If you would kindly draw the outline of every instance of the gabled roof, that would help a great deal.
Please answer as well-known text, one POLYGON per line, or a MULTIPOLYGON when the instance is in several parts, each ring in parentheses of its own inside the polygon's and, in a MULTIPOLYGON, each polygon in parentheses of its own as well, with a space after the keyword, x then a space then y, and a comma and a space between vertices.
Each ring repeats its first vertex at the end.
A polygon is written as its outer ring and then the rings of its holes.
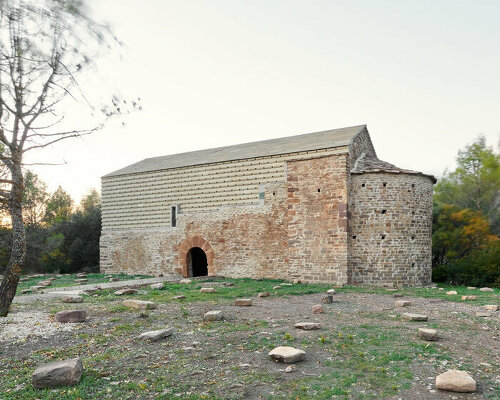
POLYGON ((351 140, 360 132, 366 129, 366 124, 350 127, 267 140, 209 149, 150 158, 138 162, 108 174, 104 177, 132 174, 160 170, 230 161, 300 152, 306 151, 348 146, 351 140))

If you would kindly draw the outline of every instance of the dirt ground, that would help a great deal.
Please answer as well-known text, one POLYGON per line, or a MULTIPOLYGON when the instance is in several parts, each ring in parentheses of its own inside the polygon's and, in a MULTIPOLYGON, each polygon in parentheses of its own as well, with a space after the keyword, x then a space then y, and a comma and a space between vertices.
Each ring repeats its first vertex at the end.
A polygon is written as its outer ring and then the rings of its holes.
MULTIPOLYGON (((340 290, 334 295, 334 304, 322 304, 325 313, 313 314, 310 307, 320 303, 324 293, 296 295, 274 292, 267 298, 253 297, 252 307, 236 307, 230 296, 198 301, 181 300, 161 302, 145 289, 138 294, 125 297, 150 299, 159 304, 155 310, 141 311, 125 309, 113 293, 100 293, 88 298, 84 304, 63 305, 57 300, 16 305, 14 312, 41 311, 50 314, 60 309, 83 308, 90 314, 86 323, 75 324, 74 329, 53 334, 0 342, 0 385, 3 389, 2 399, 48 398, 92 398, 275 399, 320 399, 341 398, 364 399, 500 399, 500 321, 498 312, 487 318, 475 316, 480 306, 434 298, 407 297, 393 298, 392 293, 382 294, 356 293, 340 290), (29 379, 34 368, 41 363, 80 356, 85 366, 84 379, 73 389, 66 388, 37 391, 32 388, 29 379), (467 370, 477 381, 477 393, 463 394, 436 390, 434 383, 436 375, 453 368, 467 370), (295 364, 296 369, 289 373, 284 371, 287 365, 270 361, 267 352, 279 345, 292 346, 306 351, 306 360, 295 364), (174 335, 154 343, 136 340, 140 332, 174 326, 174 335), (431 327, 438 329, 439 341, 427 342, 416 337, 418 327, 431 327), (429 322, 409 322, 402 317, 404 311, 429 315, 429 322), (210 310, 223 310, 224 321, 203 322, 203 314, 210 310), (305 331, 293 328, 297 322, 321 322, 321 330, 305 331), (411 307, 395 307, 394 302, 402 299, 411 301, 411 307)), ((201 284, 195 282, 181 292, 198 291, 201 284)), ((236 286, 222 289, 238 293, 238 280, 232 280, 236 286)), ((494 293, 491 304, 498 304, 498 294, 494 293)), ((160 296, 167 296, 168 288, 160 296)), ((179 292, 172 290, 170 297, 179 292)))

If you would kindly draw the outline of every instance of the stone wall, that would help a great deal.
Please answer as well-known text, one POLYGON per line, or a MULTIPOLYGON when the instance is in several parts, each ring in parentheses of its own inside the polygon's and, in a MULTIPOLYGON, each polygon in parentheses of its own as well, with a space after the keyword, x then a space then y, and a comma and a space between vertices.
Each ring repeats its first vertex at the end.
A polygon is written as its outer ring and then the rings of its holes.
POLYGON ((431 246, 432 224, 432 194, 433 182, 430 177, 410 174, 379 173, 352 174, 352 195, 350 227, 352 280, 352 284, 372 284, 379 285, 412 286, 426 285, 431 283, 431 246))
POLYGON ((305 282, 329 282, 341 284, 348 282, 347 203, 347 155, 340 155, 308 160, 293 161, 287 163, 287 169, 288 197, 287 201, 288 219, 288 255, 290 266, 290 275, 305 282))

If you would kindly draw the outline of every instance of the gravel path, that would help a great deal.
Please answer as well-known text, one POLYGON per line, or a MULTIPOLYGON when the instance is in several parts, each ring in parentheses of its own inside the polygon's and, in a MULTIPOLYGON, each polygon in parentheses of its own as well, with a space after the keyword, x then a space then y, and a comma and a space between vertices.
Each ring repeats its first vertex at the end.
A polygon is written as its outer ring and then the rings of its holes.
POLYGON ((82 292, 95 290, 99 288, 104 289, 117 289, 127 287, 137 287, 146 286, 154 283, 178 280, 180 277, 172 275, 172 276, 142 279, 138 279, 122 281, 91 284, 75 286, 61 287, 48 288, 38 293, 33 294, 16 296, 13 301, 13 303, 24 304, 55 297, 60 297, 66 294, 78 294, 70 292, 82 292))

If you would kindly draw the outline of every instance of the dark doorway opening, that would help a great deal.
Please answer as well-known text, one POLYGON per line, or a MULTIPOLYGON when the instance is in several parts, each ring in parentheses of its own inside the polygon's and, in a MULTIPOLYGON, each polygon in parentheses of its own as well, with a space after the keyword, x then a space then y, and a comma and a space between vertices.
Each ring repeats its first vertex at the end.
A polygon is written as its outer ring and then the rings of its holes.
POLYGON ((201 248, 195 247, 190 249, 187 255, 187 259, 190 276, 194 277, 201 276, 208 276, 208 266, 206 254, 201 248))

